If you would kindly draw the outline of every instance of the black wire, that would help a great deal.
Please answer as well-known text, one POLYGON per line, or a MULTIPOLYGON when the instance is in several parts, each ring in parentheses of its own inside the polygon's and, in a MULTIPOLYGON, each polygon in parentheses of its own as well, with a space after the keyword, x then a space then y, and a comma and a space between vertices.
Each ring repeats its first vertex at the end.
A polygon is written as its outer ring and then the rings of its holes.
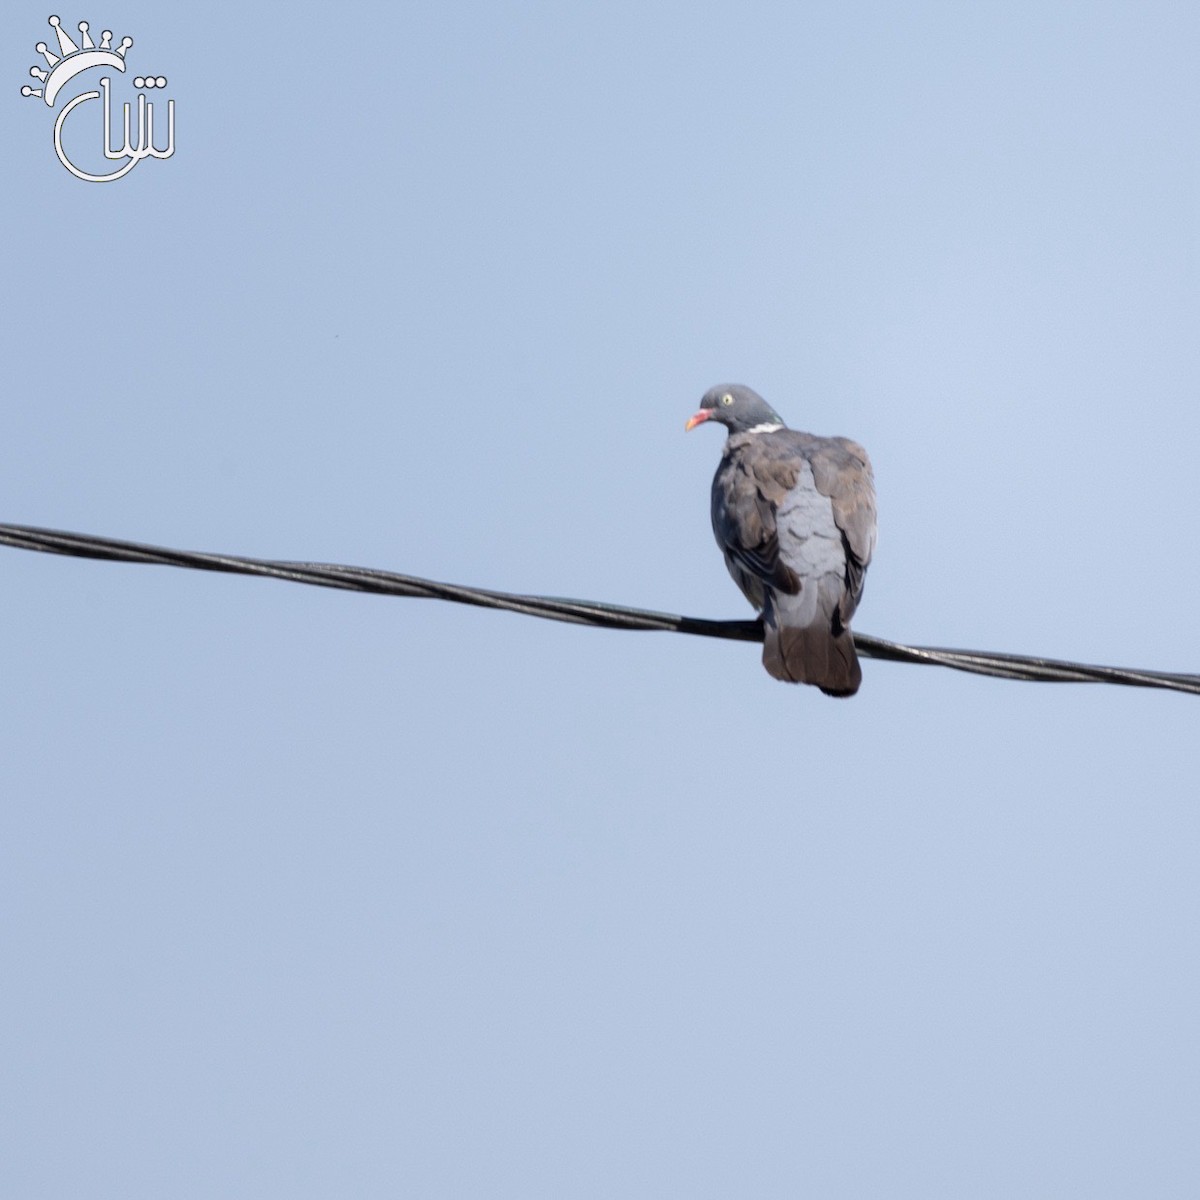
MULTIPOLYGON (((17 525, 0 525, 0 544, 23 549, 111 561, 148 563, 219 572, 269 577, 312 585, 379 594, 434 599, 510 611, 537 617, 613 629, 664 631, 750 642, 763 641, 762 621, 720 621, 676 615, 598 602, 514 594, 444 583, 373 569, 330 564, 278 561, 171 549, 96 536, 17 525)), ((1158 688, 1200 695, 1200 676, 1090 665, 1031 656, 903 645, 865 634, 854 633, 856 649, 865 657, 888 661, 936 665, 992 677, 1041 682, 1094 682, 1158 688)))

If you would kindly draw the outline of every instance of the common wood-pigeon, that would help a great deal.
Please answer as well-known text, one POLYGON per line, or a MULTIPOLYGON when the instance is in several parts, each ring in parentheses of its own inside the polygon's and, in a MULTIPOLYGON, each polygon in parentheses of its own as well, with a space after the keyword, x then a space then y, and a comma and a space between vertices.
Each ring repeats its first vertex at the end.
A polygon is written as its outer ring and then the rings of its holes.
POLYGON ((726 384, 709 389, 686 429, 711 420, 727 426, 728 436, 712 485, 711 514, 714 533, 733 579, 764 620, 763 664, 776 679, 812 684, 832 696, 852 696, 862 683, 850 628, 876 541, 876 506, 872 469, 866 451, 857 443, 841 437, 825 438, 790 429, 760 395, 744 385, 726 384))

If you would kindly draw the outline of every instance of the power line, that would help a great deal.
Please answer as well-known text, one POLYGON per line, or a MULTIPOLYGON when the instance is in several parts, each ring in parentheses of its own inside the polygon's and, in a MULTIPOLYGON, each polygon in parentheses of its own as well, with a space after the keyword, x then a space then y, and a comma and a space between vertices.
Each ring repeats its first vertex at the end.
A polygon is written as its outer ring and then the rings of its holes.
MULTIPOLYGON (((441 600, 515 612, 536 617, 612 629, 664 631, 750 642, 763 641, 762 621, 721 621, 677 615, 598 602, 515 594, 451 584, 362 567, 271 560, 179 550, 90 535, 25 526, 0 524, 0 544, 22 549, 111 561, 156 564, 202 570, 274 578, 298 583, 370 593, 441 600)), ((992 677, 1041 682, 1092 682, 1158 688, 1200 695, 1200 675, 1097 666, 1033 656, 903 645, 862 633, 853 634, 857 651, 866 658, 939 666, 992 677)))

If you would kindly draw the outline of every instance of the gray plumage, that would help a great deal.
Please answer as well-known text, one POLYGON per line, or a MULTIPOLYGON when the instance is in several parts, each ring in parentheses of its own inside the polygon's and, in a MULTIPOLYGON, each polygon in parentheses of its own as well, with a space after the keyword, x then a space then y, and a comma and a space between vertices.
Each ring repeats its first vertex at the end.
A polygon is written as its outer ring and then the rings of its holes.
POLYGON ((814 684, 829 695, 846 696, 856 693, 862 677, 850 630, 876 540, 876 510, 872 470, 865 449, 846 438, 824 438, 789 429, 764 399, 742 385, 720 385, 706 393, 688 428, 710 419, 725 425, 729 432, 712 487, 712 525, 732 578, 764 619, 764 666, 775 679, 814 684))

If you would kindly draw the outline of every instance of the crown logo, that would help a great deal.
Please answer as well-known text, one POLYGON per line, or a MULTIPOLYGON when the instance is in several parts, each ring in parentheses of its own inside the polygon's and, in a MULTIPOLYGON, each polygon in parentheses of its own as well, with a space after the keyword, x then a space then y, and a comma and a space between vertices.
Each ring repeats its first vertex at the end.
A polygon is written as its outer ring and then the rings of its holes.
POLYGON ((133 45, 133 38, 125 36, 115 50, 111 47, 112 31, 102 31, 100 45, 96 46, 90 35, 88 22, 82 20, 78 25, 82 45, 78 45, 62 27, 59 16, 52 15, 47 19, 57 35, 59 55, 50 51, 44 42, 37 43, 35 49, 43 55, 50 70, 46 71, 37 66, 30 67, 30 75, 43 83, 43 88, 21 87, 21 95, 27 97, 41 97, 47 105, 52 107, 62 87, 78 74, 94 66, 108 66, 123 72, 125 68, 124 58, 127 50, 133 45))

